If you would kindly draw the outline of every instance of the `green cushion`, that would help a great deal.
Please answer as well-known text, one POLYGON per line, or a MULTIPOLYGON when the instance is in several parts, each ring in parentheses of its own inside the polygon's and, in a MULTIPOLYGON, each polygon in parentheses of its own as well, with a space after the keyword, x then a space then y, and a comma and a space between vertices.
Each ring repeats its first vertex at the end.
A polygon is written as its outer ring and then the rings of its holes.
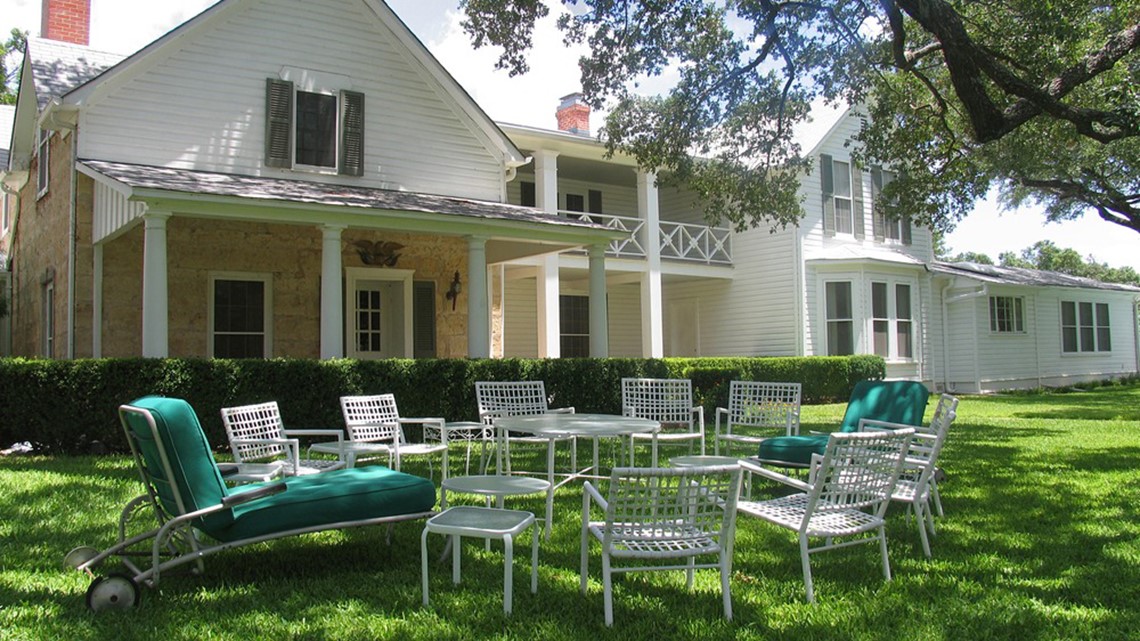
MULTIPOLYGON (((300 528, 327 525, 343 522, 431 511, 436 501, 435 487, 430 480, 396 471, 380 466, 370 466, 284 479, 287 491, 235 507, 233 522, 225 527, 203 530, 212 537, 224 542, 300 528)), ((233 490, 237 492, 274 483, 252 484, 233 490)))
POLYGON ((823 455, 830 435, 816 435, 784 436, 765 439, 759 444, 759 457, 763 460, 785 463, 791 466, 809 466, 813 452, 823 455))
POLYGON ((859 381, 853 390, 839 432, 856 432, 860 419, 871 419, 911 425, 920 425, 922 420, 929 397, 929 391, 922 383, 914 381, 868 381, 859 381))

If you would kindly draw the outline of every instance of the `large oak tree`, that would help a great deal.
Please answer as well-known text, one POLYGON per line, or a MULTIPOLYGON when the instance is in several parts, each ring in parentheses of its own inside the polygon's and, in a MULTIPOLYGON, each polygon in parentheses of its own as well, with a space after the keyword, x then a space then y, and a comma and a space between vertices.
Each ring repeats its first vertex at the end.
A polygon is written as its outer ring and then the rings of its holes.
MULTIPOLYGON (((704 195, 710 217, 743 226, 794 222, 803 212, 795 192, 797 167, 812 167, 792 138, 791 125, 809 116, 812 101, 825 100, 855 105, 867 116, 855 154, 860 162, 890 164, 900 175, 882 194, 890 212, 947 229, 996 183, 1009 202, 1040 201, 1052 219, 1076 218, 1090 211, 1111 222, 1140 232, 1140 4, 1140 0, 641 0, 563 0, 559 24, 568 42, 586 43, 590 53, 580 61, 583 91, 591 105, 612 109, 602 134, 610 148, 630 153, 644 165, 704 195), (669 70, 678 79, 666 96, 639 96, 637 81, 669 70)), ((517 74, 525 71, 535 23, 550 12, 543 0, 460 0, 474 44, 502 47, 499 65, 517 74)))

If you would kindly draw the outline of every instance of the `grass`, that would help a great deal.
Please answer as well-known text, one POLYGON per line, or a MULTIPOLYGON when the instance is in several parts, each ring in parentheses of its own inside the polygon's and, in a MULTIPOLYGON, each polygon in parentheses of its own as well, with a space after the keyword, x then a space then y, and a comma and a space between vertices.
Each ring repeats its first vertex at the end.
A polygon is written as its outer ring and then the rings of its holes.
MULTIPOLYGON (((946 517, 940 520, 932 561, 923 558, 916 529, 901 512, 892 512, 889 536, 894 581, 882 582, 875 546, 862 546, 819 555, 813 560, 818 605, 805 604, 797 547, 791 534, 747 517, 739 522, 733 580, 734 621, 723 620, 715 572, 698 572, 696 590, 687 592, 681 572, 626 575, 615 586, 615 627, 604 628, 598 550, 593 548, 590 589, 584 597, 578 591, 578 528, 581 494, 574 485, 557 495, 553 538, 541 544, 538 595, 527 591, 527 555, 518 550, 513 616, 502 614, 502 557, 497 547, 487 554, 478 543, 465 544, 463 584, 451 585, 449 564, 431 565, 431 607, 419 604, 419 523, 396 526, 390 546, 381 527, 298 537, 227 552, 208 559, 202 576, 179 570, 164 576, 158 589, 144 589, 141 607, 129 612, 92 615, 83 604, 89 578, 60 565, 65 552, 78 545, 105 547, 113 542, 118 511, 141 487, 126 457, 75 458, 13 457, 0 460, 0 639, 525 639, 1033 639, 1128 639, 1140 628, 1140 493, 1136 461, 1140 461, 1140 386, 1119 386, 1076 392, 964 398, 942 461, 948 476, 942 486, 946 517)), ((805 428, 838 422, 842 405, 805 407, 805 428)), ((508 505, 539 511, 539 502, 522 499, 508 505)), ((433 558, 442 549, 442 537, 431 538, 433 558)))

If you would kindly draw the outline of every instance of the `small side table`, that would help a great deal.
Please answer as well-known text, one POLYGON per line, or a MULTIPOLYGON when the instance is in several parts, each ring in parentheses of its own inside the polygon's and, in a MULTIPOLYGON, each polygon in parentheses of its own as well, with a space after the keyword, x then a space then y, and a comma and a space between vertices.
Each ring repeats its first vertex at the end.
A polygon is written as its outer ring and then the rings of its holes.
POLYGON ((451 477, 441 482, 440 499, 440 507, 444 510, 448 508, 447 496, 448 492, 466 494, 473 494, 487 497, 487 505, 490 506, 491 498, 495 499, 495 507, 503 509, 505 496, 519 496, 546 493, 546 516, 544 520, 545 535, 548 540, 550 536, 553 507, 553 487, 549 481, 531 477, 488 474, 457 477, 451 477))
POLYGON ((461 579, 461 547, 460 538, 464 536, 483 538, 489 542, 494 537, 504 542, 504 612, 509 615, 512 610, 513 588, 513 540, 528 527, 533 527, 531 570, 531 593, 537 593, 538 544, 539 537, 534 515, 530 512, 468 506, 457 506, 446 510, 428 520, 421 536, 421 564, 423 603, 426 607, 429 603, 427 538, 431 532, 451 536, 452 552, 452 579, 454 584, 459 584, 461 579))

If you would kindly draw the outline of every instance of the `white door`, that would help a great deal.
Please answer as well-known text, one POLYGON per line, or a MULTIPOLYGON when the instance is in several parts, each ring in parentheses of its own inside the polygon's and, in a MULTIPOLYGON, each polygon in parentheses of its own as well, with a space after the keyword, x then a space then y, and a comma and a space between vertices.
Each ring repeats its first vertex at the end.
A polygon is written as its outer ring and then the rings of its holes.
POLYGON ((668 305, 668 326, 666 355, 676 357, 695 357, 700 355, 699 301, 694 299, 673 302, 668 305))
POLYGON ((346 355, 351 358, 366 359, 399 358, 411 358, 413 354, 412 327, 412 270, 348 268, 346 272, 346 355))

